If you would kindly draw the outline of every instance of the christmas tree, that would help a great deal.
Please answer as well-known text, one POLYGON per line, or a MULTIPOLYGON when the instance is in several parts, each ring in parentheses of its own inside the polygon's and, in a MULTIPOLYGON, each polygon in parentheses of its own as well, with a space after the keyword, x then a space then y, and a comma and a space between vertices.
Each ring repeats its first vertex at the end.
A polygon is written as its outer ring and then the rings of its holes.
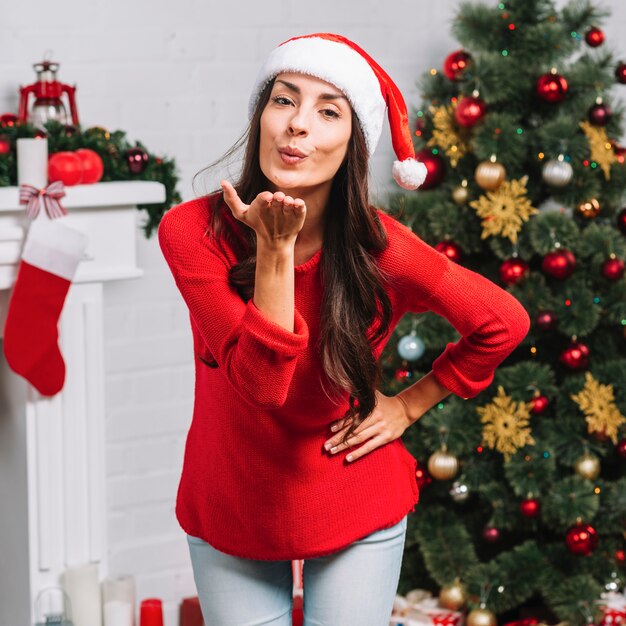
MULTIPOLYGON (((492 385, 467 401, 452 394, 406 431, 403 440, 417 461, 421 501, 409 521, 399 594, 418 587, 435 593, 446 608, 468 610, 468 626, 486 626, 523 619, 572 624, 608 623, 601 599, 621 590, 626 571, 626 282, 623 271, 626 254, 625 150, 616 143, 622 132, 623 106, 613 97, 626 79, 626 64, 617 61, 600 27, 610 12, 579 0, 558 10, 552 0, 512 0, 492 6, 470 2, 459 5, 452 31, 461 46, 421 78, 422 106, 414 114, 416 151, 429 170, 424 186, 419 191, 398 193, 390 199, 390 211, 445 255, 506 288, 524 305, 533 322, 526 338, 497 370, 492 385)), ((428 372, 433 359, 461 335, 444 319, 430 312, 404 317, 383 353, 384 393, 392 396, 428 372)))

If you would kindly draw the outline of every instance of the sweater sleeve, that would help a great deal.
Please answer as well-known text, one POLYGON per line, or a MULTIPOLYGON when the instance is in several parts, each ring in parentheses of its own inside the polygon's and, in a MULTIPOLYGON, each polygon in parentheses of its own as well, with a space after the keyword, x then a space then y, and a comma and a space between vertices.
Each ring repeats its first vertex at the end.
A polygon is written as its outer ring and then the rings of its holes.
POLYGON ((462 336, 456 343, 450 342, 432 364, 433 376, 444 386, 453 393, 465 399, 476 396, 492 383, 496 367, 511 353, 527 334, 530 326, 530 319, 522 304, 507 291, 485 277, 454 262, 424 241, 403 224, 386 216, 391 245, 397 250, 393 255, 394 272, 406 310, 417 313, 430 310, 446 318, 462 336))
POLYGON ((280 407, 285 403, 299 353, 308 345, 308 326, 298 310, 294 309, 294 332, 289 331, 264 316, 251 299, 246 303, 228 281, 228 265, 223 255, 209 242, 208 238, 186 223, 177 207, 173 207, 163 216, 158 229, 159 244, 179 290, 188 307, 193 321, 207 348, 235 391, 252 406, 264 408, 280 407))

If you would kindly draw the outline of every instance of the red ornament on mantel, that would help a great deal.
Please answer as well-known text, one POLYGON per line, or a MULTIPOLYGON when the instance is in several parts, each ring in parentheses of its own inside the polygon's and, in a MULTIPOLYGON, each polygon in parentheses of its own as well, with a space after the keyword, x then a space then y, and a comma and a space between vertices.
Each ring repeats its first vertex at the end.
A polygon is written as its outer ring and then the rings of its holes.
POLYGON ((98 153, 90 149, 84 148, 75 150, 75 154, 80 158, 83 170, 82 184, 91 184, 96 183, 101 180, 104 170, 102 160, 98 153))
POLYGON ((620 279, 624 276, 625 268, 625 264, 623 260, 615 257, 606 260, 602 263, 601 270, 603 277, 610 281, 616 281, 620 279))
POLYGON ((591 47, 597 47, 603 44, 605 40, 605 36, 602 30, 596 27, 592 27, 585 35, 585 40, 587 44, 591 47))
POLYGON ((455 81, 463 80, 465 73, 473 66, 473 59, 469 53, 461 49, 451 53, 447 56, 444 62, 444 72, 449 79, 455 81))
POLYGON ((457 105, 454 113, 456 122, 460 126, 468 128, 475 126, 477 124, 483 119, 487 112, 487 105, 482 99, 476 96, 463 96, 457 105))
POLYGON ((18 117, 14 114, 10 113, 6 113, 1 115, 0 116, 0 128, 6 128, 13 127, 19 125, 18 117))
POLYGON ((520 511, 523 516, 529 518, 533 518, 538 516, 540 512, 540 501, 536 498, 527 498, 520 503, 520 511))
POLYGON ((581 342, 573 341, 562 352, 559 358, 559 361, 568 368, 572 370, 581 370, 587 368, 589 356, 589 350, 587 346, 581 342))
POLYGON ((458 244, 457 244, 452 241, 446 240, 437 243, 434 247, 435 249, 444 254, 454 262, 459 263, 462 257, 462 253, 461 249, 458 244))
POLYGON ((544 331, 551 330, 555 328, 557 320, 556 314, 552 311, 546 310, 538 313, 535 317, 535 323, 538 328, 544 331))
POLYGON ((529 267, 527 263, 521 259, 515 257, 505 260, 500 266, 499 271, 500 279, 507 285, 513 285, 517 283, 527 275, 529 270, 529 267))
POLYGON ((0 155, 5 155, 10 153, 11 149, 11 144, 7 137, 5 136, 0 135, 0 155))
POLYGON ((574 272, 576 265, 576 260, 572 252, 562 248, 548 253, 543 257, 541 269, 544 273, 554 278, 561 280, 565 280, 574 272))
POLYGON ((443 180, 445 173, 445 162, 439 155, 433 154, 430 149, 425 149, 416 154, 416 159, 424 164, 427 170, 426 178, 420 188, 421 189, 430 189, 439 185, 443 180))
POLYGON ((568 91, 568 84, 566 79, 562 76, 556 73, 548 73, 538 77, 536 88, 536 92, 539 97, 545 101, 552 103, 560 102, 564 100, 568 91))
POLYGON ((597 546, 598 542, 598 536, 596 530, 589 524, 579 522, 569 528, 566 534, 566 543, 569 551, 576 555, 589 556, 597 546))
POLYGON ((141 174, 144 170, 149 160, 148 154, 143 150, 139 148, 133 148, 126 151, 125 155, 129 169, 132 174, 141 174))
POLYGON ((67 186, 72 186, 82 183, 83 172, 82 161, 74 152, 68 151, 60 151, 49 156, 48 163, 48 178, 50 182, 61 181, 67 186))

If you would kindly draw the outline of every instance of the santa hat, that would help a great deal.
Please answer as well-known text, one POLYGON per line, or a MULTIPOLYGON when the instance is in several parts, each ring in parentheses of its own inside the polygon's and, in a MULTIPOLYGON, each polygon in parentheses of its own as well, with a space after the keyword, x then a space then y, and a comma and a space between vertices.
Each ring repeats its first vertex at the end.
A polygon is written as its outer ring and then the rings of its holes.
POLYGON ((397 158, 392 167, 393 178, 402 188, 415 189, 423 183, 427 172, 425 165, 416 160, 408 119, 406 104, 399 89, 383 69, 359 46, 343 36, 330 33, 316 33, 288 39, 273 50, 259 71, 250 97, 248 110, 250 119, 256 107, 260 94, 269 81, 282 72, 298 72, 314 76, 334 85, 346 95, 358 118, 366 140, 369 156, 373 154, 381 134, 386 108, 392 137, 392 144, 397 158))

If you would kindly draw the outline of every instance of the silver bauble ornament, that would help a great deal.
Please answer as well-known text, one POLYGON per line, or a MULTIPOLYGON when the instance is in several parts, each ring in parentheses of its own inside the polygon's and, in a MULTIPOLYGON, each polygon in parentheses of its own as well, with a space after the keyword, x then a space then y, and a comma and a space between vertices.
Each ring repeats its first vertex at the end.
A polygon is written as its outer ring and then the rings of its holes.
POLYGON ((597 457, 587 452, 577 459, 575 463, 575 471, 582 477, 588 480, 595 480, 600 472, 600 462, 597 457))
POLYGON ((399 340, 397 348, 398 353, 402 359, 409 361, 416 361, 425 353, 425 346, 422 340, 412 331, 410 334, 403 337, 399 340))
POLYGON ((549 185, 555 187, 565 187, 572 181, 573 175, 573 169, 570 163, 562 159, 561 156, 557 159, 552 159, 545 163, 542 170, 542 179, 549 185))
POLYGON ((571 207, 564 207, 562 203, 558 202, 551 197, 548 198, 538 206, 539 213, 551 213, 553 212, 560 213, 567 217, 573 217, 573 211, 571 207))
POLYGON ((462 503, 466 501, 470 494, 468 486, 460 481, 456 480, 449 491, 450 495, 454 501, 458 503, 462 503))

